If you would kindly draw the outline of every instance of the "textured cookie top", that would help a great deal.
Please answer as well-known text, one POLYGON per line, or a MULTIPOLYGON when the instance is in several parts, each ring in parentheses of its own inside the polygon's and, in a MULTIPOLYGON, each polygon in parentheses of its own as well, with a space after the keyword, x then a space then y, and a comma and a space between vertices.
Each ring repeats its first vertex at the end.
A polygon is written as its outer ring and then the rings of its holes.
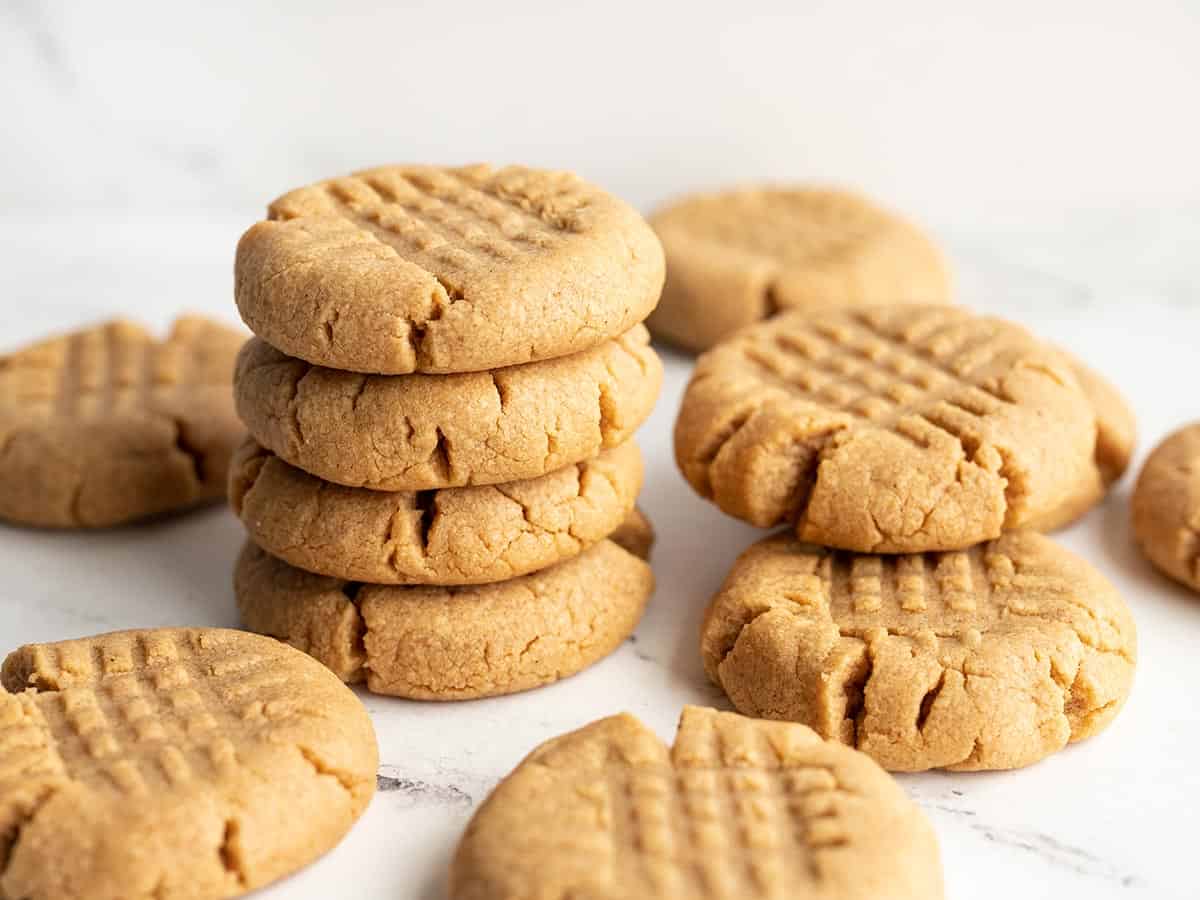
POLYGON ((1139 476, 1132 500, 1133 525, 1135 538, 1148 558, 1165 573, 1196 590, 1200 590, 1200 423, 1192 423, 1170 434, 1150 454, 1139 476))
POLYGON ((663 365, 649 345, 649 333, 641 325, 593 349, 569 356, 484 372, 443 375, 362 375, 314 366, 285 355, 259 339, 249 341, 239 358, 234 384, 238 411, 254 437, 284 460, 327 481, 382 490, 417 490, 508 482, 541 476, 625 442, 651 412, 661 385, 663 365))
POLYGON ((176 321, 164 342, 133 323, 114 321, 40 342, 0 358, 0 444, 7 449, 0 467, 0 516, 34 524, 57 525, 100 525, 175 508, 220 494, 233 444, 241 432, 229 394, 234 362, 245 336, 240 332, 199 317, 183 317, 176 321), (114 496, 113 481, 123 481, 125 497, 114 496))
POLYGON ((799 721, 865 751, 891 769, 912 770, 936 767, 971 769, 1025 766, 1075 740, 1094 734, 1111 720, 1129 692, 1136 655, 1136 632, 1130 612, 1111 585, 1089 565, 1037 533, 1013 531, 992 542, 956 552, 883 556, 832 551, 798 543, 788 535, 758 542, 741 556, 707 612, 700 641, 706 672, 746 714, 799 721))
POLYGON ((370 719, 354 695, 311 659, 277 642, 241 632, 195 629, 133 631, 19 649, 4 662, 2 680, 10 694, 0 694, 0 872, 0 896, 52 898, 227 897, 261 886, 306 864, 336 843, 366 806, 373 792, 377 755, 370 719))
POLYGON ((796 519, 799 536, 816 543, 862 551, 901 552, 961 548, 1046 516, 1072 501, 1095 477, 1096 415, 1063 356, 1012 324, 946 307, 895 306, 808 314, 795 311, 745 330, 700 358, 684 398, 675 431, 676 459, 693 488, 728 512, 761 527, 796 519))
POLYGON ((668 261, 668 276, 662 303, 649 322, 653 331, 692 350, 704 349, 738 328, 792 307, 808 310, 887 303, 948 303, 949 281, 937 249, 915 227, 854 193, 835 189, 795 187, 743 189, 689 197, 657 212, 650 221, 663 243, 668 261))
POLYGON ((585 897, 607 900, 654 898, 722 900, 792 896, 938 900, 943 894, 940 860, 932 828, 896 783, 864 755, 821 738, 801 725, 753 720, 709 709, 685 707, 673 748, 668 748, 647 728, 629 714, 603 719, 537 747, 496 789, 469 824, 452 865, 450 896, 455 900, 512 897, 585 897))
POLYGON ((345 370, 390 374, 476 371, 578 352, 624 332, 647 316, 658 300, 664 277, 663 251, 650 228, 631 207, 570 173, 477 165, 464 167, 388 166, 322 182, 288 193, 270 205, 268 221, 255 224, 239 242, 235 271, 237 304, 249 327, 276 347, 310 362, 345 370))
POLYGON ((330 484, 287 464, 249 438, 235 455, 230 481, 230 502, 253 541, 272 554, 308 571, 360 581, 387 584, 463 584, 499 581, 540 569, 573 556, 612 533, 631 512, 643 482, 642 456, 633 441, 602 452, 599 456, 533 479, 504 484, 417 492, 385 492, 330 484))
POLYGON ((635 515, 612 536, 557 565, 501 582, 471 586, 407 586, 364 584, 309 574, 269 555, 248 542, 235 569, 235 588, 243 622, 250 629, 277 637, 314 656, 348 682, 364 681, 373 692, 430 700, 470 699, 530 689, 575 673, 613 651, 634 630, 655 584, 649 565, 634 554, 648 548, 652 537, 644 519, 635 515))

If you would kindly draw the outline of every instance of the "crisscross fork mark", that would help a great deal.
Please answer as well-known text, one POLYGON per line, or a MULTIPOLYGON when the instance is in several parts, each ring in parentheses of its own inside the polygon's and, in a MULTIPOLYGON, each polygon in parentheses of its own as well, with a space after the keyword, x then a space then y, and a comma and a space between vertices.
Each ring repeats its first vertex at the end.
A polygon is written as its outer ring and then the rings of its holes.
POLYGON ((686 757, 673 767, 628 768, 616 766, 609 769, 609 793, 615 798, 613 827, 618 856, 665 896, 689 889, 704 897, 733 896, 751 885, 754 892, 769 897, 804 876, 818 878, 815 851, 845 845, 848 838, 841 816, 843 790, 830 770, 822 766, 785 765, 767 735, 751 727, 729 736, 714 728, 689 735, 686 757))
POLYGON ((485 191, 456 171, 448 170, 431 176, 409 176, 409 180, 426 181, 428 191, 442 202, 478 217, 484 223, 493 227, 495 236, 540 248, 547 248, 560 238, 560 227, 525 208, 502 193, 485 191), (437 182, 440 178, 459 192, 437 192, 437 182))
POLYGON ((65 339, 59 380, 57 390, 57 396, 52 399, 53 414, 64 417, 70 417, 77 412, 81 383, 81 360, 84 335, 79 333, 69 335, 65 339))
POLYGON ((615 824, 619 851, 657 891, 699 890, 702 896, 729 896, 748 881, 765 894, 772 885, 788 884, 799 864, 816 878, 815 850, 845 845, 847 838, 839 820, 838 788, 830 772, 819 768, 768 770, 747 768, 619 769, 614 771, 609 788, 619 799, 614 812, 626 822, 615 824))
POLYGON ((210 677, 191 677, 185 664, 197 654, 194 648, 155 635, 152 647, 146 635, 127 648, 93 646, 88 660, 73 653, 72 658, 42 661, 64 663, 74 671, 91 675, 88 683, 39 696, 40 705, 72 778, 103 779, 124 794, 148 792, 156 784, 179 785, 206 773, 226 771, 236 764, 236 749, 227 735, 232 728, 243 726, 252 706, 242 702, 246 693, 284 687, 287 677, 273 670, 264 658, 222 659, 219 651, 205 662, 212 667, 210 677), (182 736, 182 743, 171 743, 170 731, 182 736))
POLYGON ((439 183, 437 176, 395 172, 336 180, 325 185, 326 194, 343 214, 403 254, 425 255, 451 269, 468 270, 490 265, 490 260, 511 261, 525 252, 550 248, 560 237, 545 227, 547 223, 501 195, 490 194, 468 183, 461 175, 445 173, 445 180, 439 183))
POLYGON ((860 329, 816 324, 814 332, 800 335, 781 334, 774 340, 773 349, 787 360, 799 358, 801 366, 787 365, 765 348, 750 343, 744 353, 770 378, 780 378, 792 392, 798 390, 815 402, 887 430, 924 448, 941 435, 959 444, 968 458, 973 458, 981 445, 975 422, 1010 401, 985 385, 970 383, 968 375, 989 364, 1010 345, 1000 336, 980 331, 971 320, 941 323, 919 339, 926 345, 948 330, 959 330, 961 339, 941 351, 944 357, 970 358, 969 366, 955 368, 937 357, 927 358, 899 343, 899 338, 865 326, 860 329))
MULTIPOLYGON (((1001 554, 972 549, 963 551, 887 556, 835 552, 826 557, 834 559, 832 619, 837 622, 860 615, 869 615, 871 624, 897 634, 914 634, 919 631, 932 631, 942 637, 958 636, 967 623, 984 627, 1001 613, 995 591, 1011 583, 1013 575, 1012 561, 1001 554), (944 628, 927 624, 941 616, 951 617, 952 625, 944 628)), ((865 626, 842 628, 842 634, 861 637, 869 629, 865 626)))

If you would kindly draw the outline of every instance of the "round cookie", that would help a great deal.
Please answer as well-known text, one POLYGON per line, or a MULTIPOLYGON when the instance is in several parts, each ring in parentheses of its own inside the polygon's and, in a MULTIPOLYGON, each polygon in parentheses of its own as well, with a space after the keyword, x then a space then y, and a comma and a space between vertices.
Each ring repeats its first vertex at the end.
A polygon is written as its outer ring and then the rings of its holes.
POLYGON ((629 713, 606 718, 542 744, 499 784, 468 824, 451 866, 450 900, 490 900, 502 897, 695 900, 747 900, 787 897, 818 897, 848 900, 937 900, 945 896, 938 847, 932 826, 895 781, 864 755, 792 723, 768 722, 705 708, 684 707, 672 749, 629 713))
POLYGON ((621 334, 645 318, 657 302, 664 279, 663 251, 651 229, 631 207, 569 173, 479 165, 462 167, 389 166, 322 182, 287 193, 269 206, 268 220, 252 226, 238 243, 234 288, 239 309, 250 329, 284 352, 318 365, 358 372, 392 374, 478 371, 577 353, 621 334))
POLYGON ((1007 769, 1028 765, 1109 725, 1130 691, 1136 659, 1136 633, 1131 613, 1110 583, 1088 564, 1036 532, 1019 531, 960 552, 884 556, 838 552, 801 544, 788 534, 767 538, 743 553, 704 616, 700 649, 707 674, 745 715, 796 721, 868 753, 886 768, 898 771, 1007 769))
POLYGON ((1194 590, 1200 591, 1200 423, 1192 423, 1170 434, 1151 452, 1140 473, 1132 498, 1132 517, 1134 536, 1144 555, 1165 574, 1194 590))
POLYGON ((178 318, 165 341, 158 341, 137 325, 119 320, 45 340, 0 358, 0 519, 33 526, 79 528, 110 526, 219 499, 224 495, 229 459, 244 430, 235 413, 229 392, 234 362, 244 337, 240 332, 199 317, 178 318))
POLYGON ((633 509, 643 478, 642 454, 631 440, 596 457, 528 481, 421 492, 383 492, 330 484, 289 465, 249 438, 236 453, 231 470, 230 501, 253 541, 267 552, 299 568, 326 575, 381 584, 472 584, 499 581, 543 568, 572 557, 612 533, 633 509))
POLYGON ((674 431, 677 463, 694 488, 729 513, 761 527, 794 520, 801 540, 863 552, 914 552, 959 549, 1051 516, 1086 495, 1095 483, 1096 415, 1063 356, 1015 325, 949 307, 895 306, 808 314, 794 311, 747 329, 700 357, 687 390, 674 431))
POLYGON ((634 631, 654 586, 650 566, 611 540, 602 540, 574 558, 547 569, 498 583, 464 587, 383 586, 357 583, 311 574, 273 558, 248 541, 235 569, 235 591, 244 627, 285 641, 317 658, 347 683, 364 683, 374 693, 428 700, 463 700, 517 692, 544 685, 581 671, 615 650, 634 631))
POLYGON ((738 329, 789 309, 816 310, 893 303, 950 303, 950 281, 938 250, 918 229, 857 194, 833 189, 796 187, 742 189, 689 197, 661 210, 650 218, 667 254, 668 272, 661 302, 647 322, 654 334, 693 352, 707 349, 738 329))
POLYGON ((374 731, 365 709, 352 692, 314 661, 279 642, 242 632, 218 629, 163 629, 125 632, 20 648, 4 662, 0 698, 0 896, 11 898, 121 900, 128 898, 227 898, 241 895, 297 871, 336 845, 367 806, 374 792, 378 757, 374 731))
POLYGON ((1094 451, 1094 466, 1089 469, 1085 483, 1059 508, 1026 523, 1024 527, 1042 531, 1052 531, 1074 522, 1103 499, 1112 485, 1121 477, 1131 461, 1136 442, 1136 417, 1119 391, 1112 383, 1068 353, 1063 353, 1077 381, 1091 403, 1096 419, 1097 430, 1094 451))
POLYGON ((651 412, 662 382, 662 363, 650 347, 648 332, 640 325, 617 339, 572 356, 486 372, 445 375, 370 376, 317 367, 282 354, 261 340, 251 340, 239 356, 234 389, 238 412, 255 438, 286 461, 325 480, 349 486, 391 491, 428 489, 502 483, 538 477, 597 455, 602 450, 624 443, 651 412))

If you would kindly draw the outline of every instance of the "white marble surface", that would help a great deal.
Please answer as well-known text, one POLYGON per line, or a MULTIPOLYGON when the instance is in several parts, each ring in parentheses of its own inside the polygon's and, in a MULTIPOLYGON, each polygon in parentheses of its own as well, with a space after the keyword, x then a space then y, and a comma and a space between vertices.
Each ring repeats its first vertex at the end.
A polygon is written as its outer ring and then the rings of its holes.
POLYGON ((1111 209, 1194 209, 1200 202, 1200 116, 1200 5, 1192 0, 1005 0, 907 0, 903 3, 799 3, 789 0, 567 3, 544 0, 429 2, 218 0, 188 4, 140 0, 0 0, 0 208, 25 214, 86 210, 145 214, 210 207, 249 216, 269 197, 314 178, 381 162, 498 160, 570 167, 646 206, 685 188, 753 177, 817 177, 856 184, 923 219, 971 226, 1040 223, 1052 228, 1111 209))
MULTIPOLYGON (((1134 610, 1139 625, 1141 659, 1132 699, 1109 731, 1025 771, 1000 774, 906 776, 900 780, 938 827, 950 897, 1010 900, 1013 896, 1194 897, 1199 892, 1192 855, 1200 823, 1200 784, 1194 760, 1200 717, 1191 693, 1200 680, 1200 599, 1156 576, 1129 543, 1127 478, 1116 494, 1061 538, 1115 579, 1134 610)), ((670 353, 663 399, 641 436, 649 465, 643 503, 660 531, 654 561, 660 587, 634 640, 588 672, 554 686, 514 697, 445 706, 363 696, 376 722, 382 751, 381 791, 344 845, 304 872, 264 894, 271 897, 438 898, 451 849, 472 811, 500 777, 539 741, 608 713, 631 710, 669 738, 683 702, 723 703, 700 673, 696 637, 700 612, 732 560, 757 534, 694 497, 671 462, 670 429, 690 363, 670 353)), ((1200 322, 1200 272, 1192 267, 1200 218, 1148 216, 1036 239, 1009 234, 942 232, 954 256, 964 301, 1013 316, 1077 351, 1123 386, 1139 413, 1143 452, 1168 429, 1196 416, 1194 342, 1200 322)), ((215 509, 164 523, 97 534, 44 533, 0 526, 0 570, 8 576, 0 598, 0 648, 115 629, 180 624, 235 624, 230 571, 242 535, 230 512, 215 509)), ((230 259, 240 222, 39 222, 0 221, 0 327, 5 345, 118 312, 161 325, 182 308, 232 317, 230 259)))

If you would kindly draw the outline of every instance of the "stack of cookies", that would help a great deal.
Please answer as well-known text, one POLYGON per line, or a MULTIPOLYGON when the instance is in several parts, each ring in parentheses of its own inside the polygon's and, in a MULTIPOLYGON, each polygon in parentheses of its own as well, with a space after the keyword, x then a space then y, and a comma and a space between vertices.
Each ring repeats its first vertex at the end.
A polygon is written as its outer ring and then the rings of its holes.
POLYGON ((236 454, 230 478, 231 501, 251 537, 237 565, 236 590, 244 625, 307 650, 347 682, 364 682, 374 692, 425 699, 463 699, 523 690, 572 674, 606 655, 630 635, 652 590, 649 525, 634 507, 644 469, 633 435, 656 401, 663 375, 642 322, 658 302, 664 276, 663 251, 651 230, 632 208, 573 175, 520 168, 384 167, 292 191, 270 205, 268 218, 245 233, 236 253, 236 299, 243 318, 257 336, 241 351, 235 375, 234 399, 251 436, 236 454))
POLYGON ((1089 565, 1039 533, 1074 519, 1097 502, 1130 461, 1133 417, 1112 385, 1016 325, 949 306, 895 305, 783 314, 739 332, 702 356, 685 395, 674 435, 678 463, 693 488, 731 514, 763 527, 788 522, 793 532, 768 538, 744 552, 708 610, 700 643, 705 669, 743 714, 804 722, 822 735, 857 746, 889 769, 998 769, 1027 765, 1106 726, 1117 714, 1131 687, 1136 655, 1134 620, 1119 594, 1089 565))

